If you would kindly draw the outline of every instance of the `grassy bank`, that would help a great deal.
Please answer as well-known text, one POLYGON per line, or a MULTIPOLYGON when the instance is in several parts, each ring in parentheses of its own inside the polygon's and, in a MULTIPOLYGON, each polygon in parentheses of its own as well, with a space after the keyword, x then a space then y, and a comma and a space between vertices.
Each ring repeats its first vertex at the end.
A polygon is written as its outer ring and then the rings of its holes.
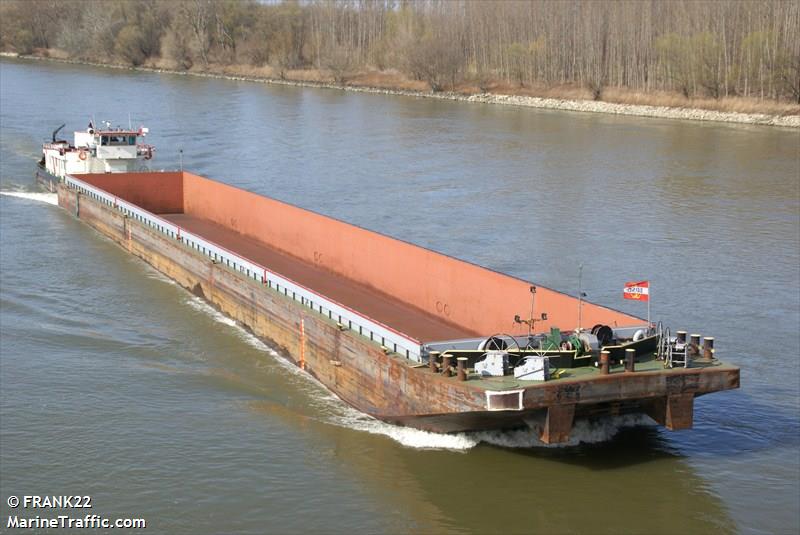
POLYGON ((598 100, 587 88, 568 85, 547 87, 541 86, 521 86, 499 81, 463 82, 448 91, 432 92, 427 82, 410 79, 395 70, 358 72, 335 75, 330 71, 310 69, 280 71, 272 67, 254 67, 246 65, 225 65, 209 64, 207 68, 178 69, 173 62, 165 60, 150 61, 139 67, 109 63, 97 63, 72 60, 59 50, 46 50, 30 55, 0 54, 25 60, 41 60, 139 71, 217 77, 273 84, 311 86, 356 91, 380 93, 514 106, 689 120, 698 120, 767 125, 800 128, 800 105, 742 97, 731 97, 718 99, 700 98, 689 99, 679 94, 660 91, 648 93, 620 88, 606 88, 598 100))

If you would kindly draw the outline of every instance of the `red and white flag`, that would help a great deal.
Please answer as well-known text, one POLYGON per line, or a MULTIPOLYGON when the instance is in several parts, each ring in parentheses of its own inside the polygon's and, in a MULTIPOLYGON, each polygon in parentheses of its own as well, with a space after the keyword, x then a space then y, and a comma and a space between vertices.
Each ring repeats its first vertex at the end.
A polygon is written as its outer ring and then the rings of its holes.
POLYGON ((641 281, 637 282, 626 282, 623 292, 623 296, 625 299, 629 299, 641 301, 649 301, 649 281, 641 281))

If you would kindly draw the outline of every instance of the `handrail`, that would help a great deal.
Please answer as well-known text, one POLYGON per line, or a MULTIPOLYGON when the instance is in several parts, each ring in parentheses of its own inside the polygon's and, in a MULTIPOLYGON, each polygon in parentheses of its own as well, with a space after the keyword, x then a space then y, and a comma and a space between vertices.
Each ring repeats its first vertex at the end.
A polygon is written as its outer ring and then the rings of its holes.
POLYGON ((341 323, 387 348, 417 362, 421 362, 421 343, 416 339, 320 294, 286 277, 272 272, 266 267, 251 261, 217 244, 207 240, 171 222, 88 183, 67 174, 64 179, 67 185, 85 193, 109 206, 146 224, 164 234, 179 241, 214 260, 221 261, 241 274, 266 285, 270 288, 307 306, 316 312, 331 319, 335 318, 341 323))

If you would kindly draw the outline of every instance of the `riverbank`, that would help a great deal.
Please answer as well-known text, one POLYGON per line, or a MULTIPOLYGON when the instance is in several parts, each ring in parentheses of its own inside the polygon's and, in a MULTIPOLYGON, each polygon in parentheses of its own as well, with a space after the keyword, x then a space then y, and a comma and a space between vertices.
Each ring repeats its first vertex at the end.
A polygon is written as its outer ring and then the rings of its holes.
POLYGON ((547 109, 673 119, 707 121, 800 128, 800 114, 785 115, 762 113, 747 113, 688 107, 662 106, 643 104, 632 104, 575 98, 569 99, 489 92, 482 92, 477 88, 471 93, 468 88, 457 92, 432 92, 423 88, 425 84, 398 80, 385 77, 379 82, 354 76, 350 82, 339 83, 311 79, 306 71, 291 71, 282 78, 268 75, 274 71, 269 67, 261 69, 249 69, 250 73, 244 74, 231 67, 218 67, 214 70, 202 71, 193 70, 187 71, 151 66, 134 66, 106 63, 100 63, 37 55, 19 55, 2 51, 0 56, 24 60, 45 61, 136 71, 215 78, 279 85, 324 88, 350 91, 446 100, 547 109))

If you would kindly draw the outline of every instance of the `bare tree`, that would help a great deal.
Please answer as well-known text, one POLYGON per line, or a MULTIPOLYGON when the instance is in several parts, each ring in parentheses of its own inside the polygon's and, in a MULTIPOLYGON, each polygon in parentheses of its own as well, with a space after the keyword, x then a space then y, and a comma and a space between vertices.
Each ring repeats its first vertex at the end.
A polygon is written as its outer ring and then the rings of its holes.
POLYGON ((455 86, 459 75, 463 67, 463 58, 456 44, 442 37, 428 37, 411 46, 407 50, 409 67, 416 77, 426 81, 434 92, 443 91, 445 83, 449 82, 451 89, 455 86))
POLYGON ((0 46, 5 50, 30 53, 58 46, 73 57, 101 61, 120 60, 135 64, 161 57, 175 60, 179 67, 222 65, 244 62, 259 66, 272 65, 283 77, 289 69, 329 69, 340 82, 352 73, 374 68, 398 70, 412 78, 427 81, 434 91, 456 87, 462 79, 475 80, 483 90, 502 80, 541 86, 564 85, 588 88, 596 99, 610 86, 639 91, 676 91, 688 98, 707 96, 718 98, 731 95, 793 101, 800 99, 800 2, 749 0, 421 0, 301 0, 71 0, 68 11, 57 0, 1 0, 0 5, 0 46))

